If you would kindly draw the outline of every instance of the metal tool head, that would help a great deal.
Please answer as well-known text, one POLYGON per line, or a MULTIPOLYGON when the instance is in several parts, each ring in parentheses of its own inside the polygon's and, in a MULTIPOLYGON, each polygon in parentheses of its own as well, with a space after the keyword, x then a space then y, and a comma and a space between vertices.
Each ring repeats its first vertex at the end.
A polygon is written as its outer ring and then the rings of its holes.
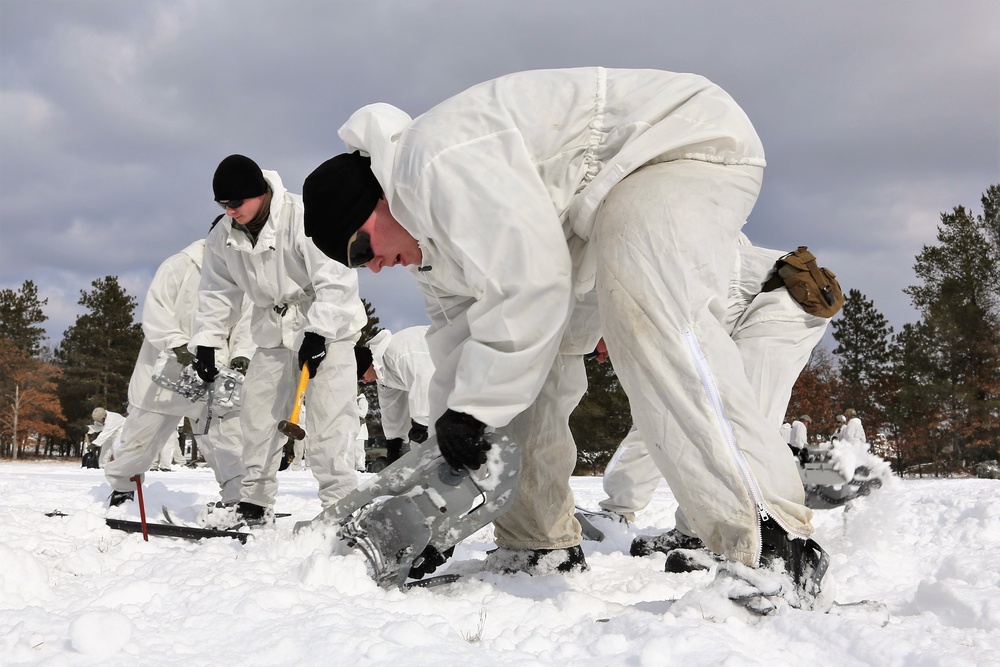
POLYGON ((296 440, 302 440, 305 438, 306 434, 305 430, 298 424, 287 420, 283 420, 278 423, 278 431, 287 436, 296 440))

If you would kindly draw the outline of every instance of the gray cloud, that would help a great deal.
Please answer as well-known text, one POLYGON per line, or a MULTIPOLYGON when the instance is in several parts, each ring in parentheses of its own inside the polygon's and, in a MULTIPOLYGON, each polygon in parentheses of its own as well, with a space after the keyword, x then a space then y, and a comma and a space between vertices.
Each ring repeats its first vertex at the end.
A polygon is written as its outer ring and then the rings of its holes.
MULTIPOLYGON (((76 300, 93 279, 114 273, 140 301, 159 262, 205 232, 217 211, 211 200, 211 175, 222 156, 238 151, 279 172, 292 192, 318 163, 343 149, 335 131, 355 108, 374 101, 388 101, 415 115, 470 85, 509 72, 533 68, 590 65, 657 68, 702 73, 728 90, 742 104, 763 138, 769 165, 760 199, 746 230, 755 243, 777 247, 809 244, 843 281, 865 293, 896 327, 916 318, 902 289, 915 281, 911 266, 922 245, 932 243, 940 213, 961 204, 979 212, 979 196, 1000 176, 1000 4, 986 2, 917 0, 902 6, 853 0, 831 3, 718 1, 709 3, 559 1, 488 3, 446 0, 333 3, 317 0, 146 1, 113 0, 20 2, 0 0, 0 287, 14 287, 32 278, 47 299, 53 343, 79 312, 76 300)), ((425 322, 422 306, 409 275, 400 270, 362 278, 362 291, 390 329, 425 322)))

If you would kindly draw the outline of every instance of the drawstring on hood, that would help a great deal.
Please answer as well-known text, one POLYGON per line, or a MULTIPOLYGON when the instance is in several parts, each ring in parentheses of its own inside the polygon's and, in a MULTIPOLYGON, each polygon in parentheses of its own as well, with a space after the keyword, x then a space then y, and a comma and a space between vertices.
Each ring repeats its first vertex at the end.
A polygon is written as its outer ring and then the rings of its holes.
POLYGON ((256 217, 251 221, 245 225, 241 225, 234 220, 232 223, 233 227, 242 231, 248 236, 253 246, 255 246, 260 233, 267 222, 269 218, 273 192, 269 185, 266 192, 259 211, 256 217))
MULTIPOLYGON (((452 321, 449 317, 445 308, 441 301, 440 297, 434 287, 432 282, 430 280, 426 283, 438 304, 439 307, 448 325, 452 326, 452 321)), ((417 271, 421 273, 426 273, 432 270, 431 264, 417 267, 417 271)))

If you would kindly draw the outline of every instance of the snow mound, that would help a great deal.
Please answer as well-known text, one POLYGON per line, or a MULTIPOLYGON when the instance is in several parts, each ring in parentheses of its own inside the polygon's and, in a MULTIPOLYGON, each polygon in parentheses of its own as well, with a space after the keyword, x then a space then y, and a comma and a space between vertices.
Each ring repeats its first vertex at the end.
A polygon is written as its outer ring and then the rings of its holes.
POLYGON ((117 653, 131 640, 133 625, 129 618, 119 612, 108 610, 86 612, 74 619, 70 624, 69 637, 72 648, 82 654, 100 658, 107 658, 117 653))

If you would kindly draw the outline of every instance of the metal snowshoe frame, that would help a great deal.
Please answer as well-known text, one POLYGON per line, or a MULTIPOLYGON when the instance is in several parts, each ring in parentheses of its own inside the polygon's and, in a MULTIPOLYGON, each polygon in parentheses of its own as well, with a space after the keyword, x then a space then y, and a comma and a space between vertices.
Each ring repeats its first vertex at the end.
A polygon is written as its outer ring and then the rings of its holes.
POLYGON ((872 473, 871 469, 865 466, 857 466, 851 479, 845 479, 842 473, 833 466, 829 452, 811 448, 807 448, 805 457, 797 457, 799 473, 806 495, 806 506, 812 509, 830 509, 842 506, 860 496, 866 496, 882 486, 882 480, 872 473))
POLYGON ((214 383, 214 390, 209 398, 209 386, 198 376, 192 365, 182 366, 170 349, 160 352, 153 369, 152 381, 159 386, 177 393, 193 403, 201 401, 206 403, 210 400, 215 409, 230 410, 239 408, 241 404, 241 393, 244 377, 241 373, 224 366, 217 367, 218 375, 214 383))
POLYGON ((520 468, 520 448, 508 439, 491 433, 486 436, 491 445, 486 464, 476 470, 454 470, 442 457, 433 436, 390 465, 346 497, 327 508, 313 519, 296 525, 294 531, 325 526, 336 526, 341 539, 364 554, 369 563, 373 579, 383 588, 402 587, 416 558, 430 545, 442 552, 458 543, 501 515, 513 497, 520 468))

